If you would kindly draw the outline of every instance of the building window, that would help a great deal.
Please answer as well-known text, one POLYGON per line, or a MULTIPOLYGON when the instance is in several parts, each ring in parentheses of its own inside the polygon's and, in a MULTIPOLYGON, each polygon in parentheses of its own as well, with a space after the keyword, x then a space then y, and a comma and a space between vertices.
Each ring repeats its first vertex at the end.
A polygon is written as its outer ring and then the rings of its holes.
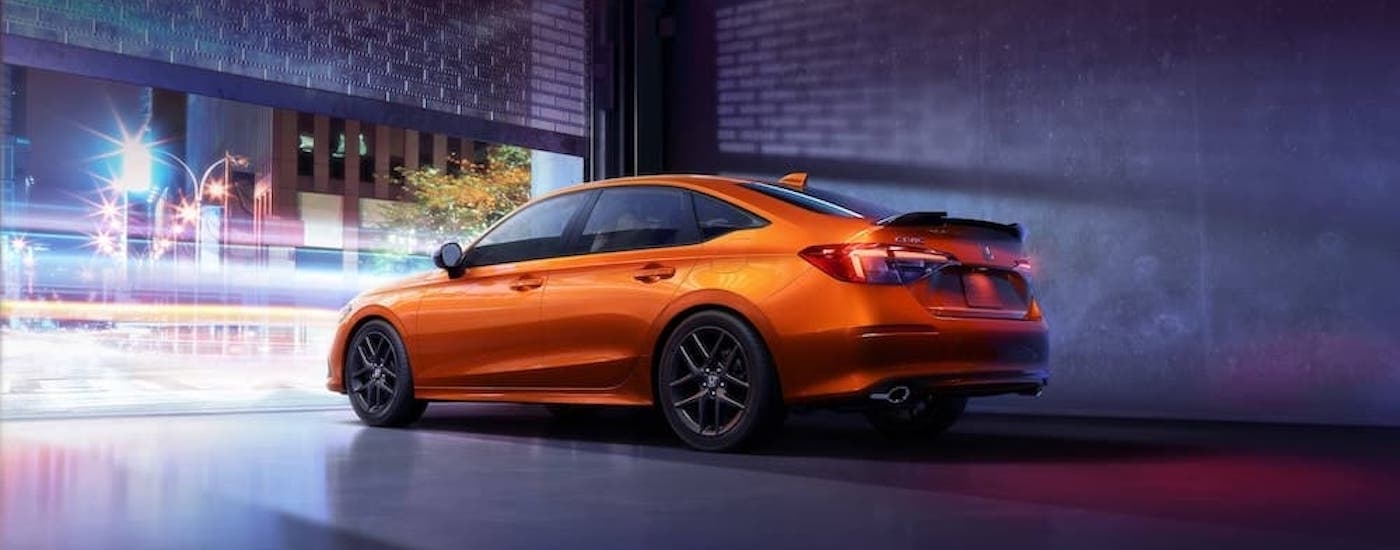
POLYGON ((449 175, 460 175, 462 171, 462 163, 467 159, 463 159, 460 153, 462 143, 462 139, 457 137, 448 137, 446 141, 447 143, 447 149, 446 170, 449 175))
POLYGON ((315 145, 314 122, 314 115, 303 113, 297 113, 297 132, 298 138, 297 149, 297 174, 301 176, 312 176, 314 169, 314 149, 315 145))
POLYGON ((374 182, 376 178, 375 169, 376 166, 375 157, 378 152, 375 149, 376 133, 376 129, 375 125, 367 123, 362 123, 359 139, 360 143, 360 164, 359 177, 361 182, 374 182))
POLYGON ((330 180, 344 180, 345 174, 345 164, 346 146, 345 123, 344 119, 332 118, 330 122, 330 138, 332 146, 329 161, 330 180))
POLYGON ((434 165, 433 160, 434 134, 426 132, 419 132, 418 136, 419 140, 419 148, 418 152, 419 158, 419 168, 425 168, 434 165))
POLYGON ((489 144, 484 142, 476 141, 472 141, 470 145, 471 161, 474 165, 484 166, 488 165, 489 144))
POLYGON ((400 171, 405 165, 405 130, 398 128, 388 128, 389 137, 388 141, 389 147, 389 173, 388 175, 392 181, 399 182, 402 177, 400 171))

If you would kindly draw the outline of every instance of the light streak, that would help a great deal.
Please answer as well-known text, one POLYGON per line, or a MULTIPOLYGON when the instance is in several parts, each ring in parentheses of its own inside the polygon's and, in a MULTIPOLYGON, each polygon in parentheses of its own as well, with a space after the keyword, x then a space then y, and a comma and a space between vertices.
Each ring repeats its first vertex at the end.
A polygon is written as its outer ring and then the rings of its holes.
POLYGON ((282 324, 315 325, 335 325, 337 312, 329 309, 286 306, 256 306, 213 304, 159 304, 7 300, 0 303, 0 315, 7 317, 21 317, 76 321, 100 321, 120 323, 165 323, 187 325, 205 318, 205 324, 250 325, 282 324))

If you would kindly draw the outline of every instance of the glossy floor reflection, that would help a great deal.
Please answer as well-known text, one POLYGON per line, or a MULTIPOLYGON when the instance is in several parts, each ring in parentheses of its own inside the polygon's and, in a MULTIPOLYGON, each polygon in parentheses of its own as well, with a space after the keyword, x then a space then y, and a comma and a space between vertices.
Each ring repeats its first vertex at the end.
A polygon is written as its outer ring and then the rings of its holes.
POLYGON ((912 447, 891 447, 851 418, 826 415, 794 418, 783 438, 757 455, 713 455, 683 449, 646 417, 618 414, 584 422, 559 423, 530 406, 435 406, 419 426, 403 430, 365 429, 346 411, 5 422, 0 450, 0 548, 689 548, 752 547, 871 548, 985 547, 1090 548, 1276 547, 1291 548, 1384 547, 1400 544, 1394 524, 1400 504, 1400 438, 1396 431, 973 416, 942 440, 912 447))

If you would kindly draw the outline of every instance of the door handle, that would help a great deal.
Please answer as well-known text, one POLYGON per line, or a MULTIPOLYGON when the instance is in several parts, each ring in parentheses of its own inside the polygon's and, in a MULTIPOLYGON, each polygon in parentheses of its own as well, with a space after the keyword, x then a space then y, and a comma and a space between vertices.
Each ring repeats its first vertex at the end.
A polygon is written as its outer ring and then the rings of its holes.
POLYGON ((648 264, 634 274, 634 279, 646 283, 653 283, 665 279, 669 279, 675 275, 675 268, 656 264, 648 264))
POLYGON ((544 281, 543 278, 524 276, 517 279, 510 284, 510 289, 517 291, 526 291, 538 288, 542 286, 544 281))

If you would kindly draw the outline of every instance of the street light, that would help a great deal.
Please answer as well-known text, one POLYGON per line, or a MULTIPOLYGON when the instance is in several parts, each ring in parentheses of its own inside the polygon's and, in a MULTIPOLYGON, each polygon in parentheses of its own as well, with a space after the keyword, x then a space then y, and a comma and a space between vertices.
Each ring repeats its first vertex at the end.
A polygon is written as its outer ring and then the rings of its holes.
MULTIPOLYGON (((193 202, 182 201, 177 207, 176 216, 181 226, 189 225, 193 228, 197 271, 203 272, 203 248, 204 226, 202 222, 204 201, 207 196, 220 202, 220 226, 218 238, 221 260, 228 235, 228 200, 232 190, 231 167, 247 167, 250 163, 249 158, 224 151, 223 157, 210 164, 197 179, 188 164, 173 154, 159 150, 158 154, 180 166, 195 186, 193 202), (211 183, 209 180, 214 171, 223 166, 223 179, 211 183)), ((228 287, 228 274, 226 270, 221 269, 222 288, 226 298, 228 287)), ((196 306, 198 306, 198 287, 201 279, 196 275, 196 306)), ((223 336, 226 347, 228 334, 224 330, 223 336)), ((178 236, 179 230, 171 232, 178 236)), ((176 256, 178 273, 178 250, 176 256)), ((198 308, 195 317, 199 317, 198 308)))
POLYGON ((180 225, 192 225, 199 219, 198 202, 190 202, 183 200, 176 208, 176 217, 180 225))
POLYGON ((191 167, 178 157, 168 151, 158 150, 157 154, 181 167, 194 186, 193 204, 182 202, 177 208, 177 216, 181 222, 193 228, 197 259, 203 257, 199 255, 203 240, 202 225, 198 222, 202 215, 202 206, 206 196, 221 201, 221 212, 220 245, 226 239, 227 215, 227 202, 230 191, 230 167, 246 167, 250 162, 247 157, 226 152, 223 157, 213 162, 197 177, 191 167), (213 172, 220 167, 224 167, 224 178, 220 181, 210 181, 213 172))
POLYGON ((108 231, 101 231, 92 236, 89 244, 98 250, 98 252, 105 255, 115 255, 117 251, 116 240, 108 231))
POLYGON ((150 148, 137 137, 131 137, 123 141, 120 154, 122 161, 122 175, 117 181, 117 190, 129 193, 144 193, 149 192, 152 184, 152 167, 153 157, 150 148))

